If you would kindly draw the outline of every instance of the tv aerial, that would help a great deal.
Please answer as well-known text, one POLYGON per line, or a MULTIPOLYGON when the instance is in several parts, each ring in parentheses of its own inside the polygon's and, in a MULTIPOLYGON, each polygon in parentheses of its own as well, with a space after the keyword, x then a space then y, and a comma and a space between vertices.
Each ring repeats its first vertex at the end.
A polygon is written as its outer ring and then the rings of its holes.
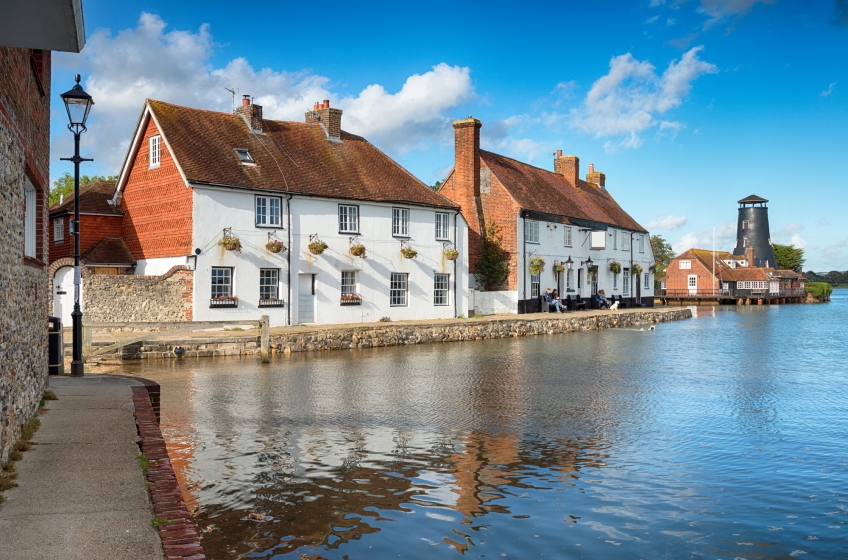
POLYGON ((232 97, 232 112, 235 113, 235 104, 236 94, 239 90, 240 89, 235 87, 233 88, 227 88, 225 87, 224 89, 231 93, 232 97))

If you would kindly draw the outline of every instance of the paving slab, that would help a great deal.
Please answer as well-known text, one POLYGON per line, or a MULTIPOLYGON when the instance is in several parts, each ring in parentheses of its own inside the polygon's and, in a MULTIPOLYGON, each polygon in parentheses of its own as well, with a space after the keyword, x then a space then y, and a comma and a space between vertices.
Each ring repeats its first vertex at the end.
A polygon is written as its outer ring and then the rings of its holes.
POLYGON ((34 437, 34 445, 17 465, 18 487, 5 492, 6 501, 0 508, 0 559, 160 559, 164 557, 158 533, 152 525, 154 515, 147 488, 137 457, 140 453, 132 397, 132 387, 140 382, 120 377, 93 376, 80 378, 51 378, 51 386, 60 400, 47 402, 47 412, 41 416, 42 427, 34 437))

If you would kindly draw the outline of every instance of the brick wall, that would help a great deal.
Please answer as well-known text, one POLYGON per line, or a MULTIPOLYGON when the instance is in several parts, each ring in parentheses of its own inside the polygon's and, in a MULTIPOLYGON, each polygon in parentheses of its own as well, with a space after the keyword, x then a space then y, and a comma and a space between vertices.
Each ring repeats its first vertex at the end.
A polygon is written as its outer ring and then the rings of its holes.
MULTIPOLYGON (((84 255, 95 245, 104 238, 120 238, 122 234, 122 218, 118 216, 89 215, 81 214, 80 219, 81 224, 80 249, 80 254, 84 255)), ((64 239, 60 244, 55 243, 53 224, 55 219, 51 219, 48 227, 50 254, 49 262, 52 263, 60 259, 73 257, 73 238, 69 233, 69 225, 73 215, 66 215, 61 217, 63 221, 64 239)))
POLYGON ((48 51, 0 47, 0 201, 0 231, 4 231, 5 241, 0 248, 0 314, 5 320, 0 333, 0 353, 3 363, 0 373, 0 463, 6 460, 10 446, 19 436, 20 428, 35 413, 47 379, 47 345, 48 285, 45 261, 48 257, 46 207, 46 192, 49 187, 49 135, 51 55, 48 51), (36 188, 37 246, 35 259, 24 258, 24 187, 27 177, 36 188))
POLYGON ((192 189, 186 186, 164 141, 160 143, 161 161, 159 168, 149 169, 148 156, 149 137, 159 133, 154 122, 151 118, 144 133, 144 138, 131 166, 130 174, 122 195, 121 208, 124 212, 122 235, 135 259, 145 259, 189 255, 192 250, 192 189))
POLYGON ((688 275, 698 275, 698 285, 697 287, 699 291, 710 290, 721 287, 718 283, 713 284, 713 279, 712 272, 697 259, 690 259, 691 265, 691 269, 679 269, 679 263, 680 259, 675 259, 669 265, 666 270, 666 277, 663 279, 666 283, 666 289, 679 291, 688 290, 688 275))

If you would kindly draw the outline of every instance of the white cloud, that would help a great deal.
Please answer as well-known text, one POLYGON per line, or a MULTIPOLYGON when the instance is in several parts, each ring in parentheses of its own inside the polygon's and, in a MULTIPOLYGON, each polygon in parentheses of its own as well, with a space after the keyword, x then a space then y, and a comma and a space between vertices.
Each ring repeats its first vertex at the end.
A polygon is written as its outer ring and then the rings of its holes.
MULTIPOLYGON (((692 232, 684 234, 673 246, 674 251, 678 254, 692 248, 712 249, 713 245, 713 228, 708 228, 696 233, 692 232)), ((736 236, 736 223, 728 223, 719 225, 715 227, 715 247, 717 251, 727 251, 732 252, 735 244, 736 236)))
POLYGON ((757 3, 772 4, 778 0, 701 0, 701 5, 698 9, 698 11, 707 15, 712 19, 707 21, 705 28, 730 16, 743 16, 750 12, 757 3))
POLYGON ((656 22, 660 17, 659 15, 655 15, 655 16, 648 18, 645 23, 648 24, 652 24, 656 22))
POLYGON ((828 88, 821 92, 821 96, 823 97, 827 97, 831 96, 835 89, 836 83, 837 82, 832 82, 834 83, 829 84, 828 88))
POLYGON ((684 216, 678 216, 671 215, 661 220, 655 220, 648 223, 648 229, 653 230, 658 229, 674 231, 680 229, 689 220, 684 216))
MULTIPOLYGON (((83 87, 96 99, 85 144, 109 174, 117 173, 145 98, 152 98, 203 109, 230 111, 232 104, 231 94, 223 88, 239 87, 239 94, 252 94, 256 103, 263 106, 265 118, 285 120, 302 120, 305 112, 316 100, 331 99, 334 105, 344 109, 343 128, 353 133, 364 135, 389 152, 401 153, 431 141, 450 139, 450 119, 442 113, 473 94, 469 68, 439 64, 427 72, 410 76, 398 92, 392 93, 375 83, 356 95, 343 96, 332 91, 330 78, 305 70, 293 72, 253 68, 246 58, 235 58, 222 67, 214 67, 210 61, 216 44, 205 23, 196 31, 166 30, 167 24, 156 14, 142 13, 136 27, 113 34, 107 29, 95 30, 81 54, 56 53, 55 64, 88 74, 83 87)), ((64 149, 65 135, 58 135, 54 144, 54 154, 64 149)))
MULTIPOLYGON (((698 58, 698 53, 704 48, 700 46, 691 49, 679 60, 672 61, 662 75, 657 75, 655 67, 647 61, 638 61, 629 53, 611 58, 609 72, 594 83, 580 107, 571 111, 571 125, 597 138, 615 136, 626 137, 608 141, 604 147, 608 152, 623 148, 638 148, 643 143, 638 135, 647 129, 661 124, 656 117, 680 106, 691 90, 693 81, 703 74, 717 73, 717 67, 698 58)), ((671 126, 681 128, 682 124, 664 120, 666 130, 671 126)))
POLYGON ((669 27, 675 25, 676 21, 674 18, 668 18, 666 22, 666 26, 669 27))
POLYGON ((783 237, 788 236, 804 229, 803 225, 796 222, 793 222, 782 227, 778 231, 778 237, 783 237))
POLYGON ((789 243, 790 245, 794 245, 795 247, 804 249, 808 247, 808 242, 798 234, 796 233, 790 236, 789 243))

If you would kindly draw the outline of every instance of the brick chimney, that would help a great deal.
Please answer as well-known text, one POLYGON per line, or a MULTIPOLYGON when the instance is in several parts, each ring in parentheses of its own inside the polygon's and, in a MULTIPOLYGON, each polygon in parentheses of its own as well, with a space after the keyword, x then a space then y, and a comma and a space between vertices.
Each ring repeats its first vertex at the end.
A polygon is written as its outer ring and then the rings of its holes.
POLYGON ((558 150, 554 162, 554 167, 555 173, 559 174, 565 177, 567 183, 572 187, 577 187, 579 175, 579 157, 572 155, 562 156, 562 150, 558 150))
POLYGON ((595 172, 594 165, 590 163, 589 166, 588 172, 586 176, 586 181, 597 185, 605 190, 605 174, 599 172, 595 172))
POLYGON ((455 164, 453 174, 453 184, 445 191, 450 193, 450 197, 461 207, 462 213, 468 224, 469 232, 469 262, 472 273, 476 271, 476 267, 482 247, 482 234, 484 223, 483 211, 480 195, 480 137, 481 121, 470 116, 468 118, 454 121, 453 126, 455 130, 455 164))
POLYGON ((751 246, 750 245, 747 249, 746 254, 749 268, 750 267, 754 267, 756 266, 755 261, 755 248, 751 246))
POLYGON ((312 110, 306 112, 306 122, 315 123, 320 123, 328 137, 332 140, 340 141, 342 110, 335 108, 330 108, 330 100, 323 100, 323 103, 315 103, 312 110))
POLYGON ((242 117, 253 132, 261 133, 263 129, 263 110, 262 106, 256 105, 251 102, 250 95, 243 95, 242 106, 236 108, 236 114, 242 117))

